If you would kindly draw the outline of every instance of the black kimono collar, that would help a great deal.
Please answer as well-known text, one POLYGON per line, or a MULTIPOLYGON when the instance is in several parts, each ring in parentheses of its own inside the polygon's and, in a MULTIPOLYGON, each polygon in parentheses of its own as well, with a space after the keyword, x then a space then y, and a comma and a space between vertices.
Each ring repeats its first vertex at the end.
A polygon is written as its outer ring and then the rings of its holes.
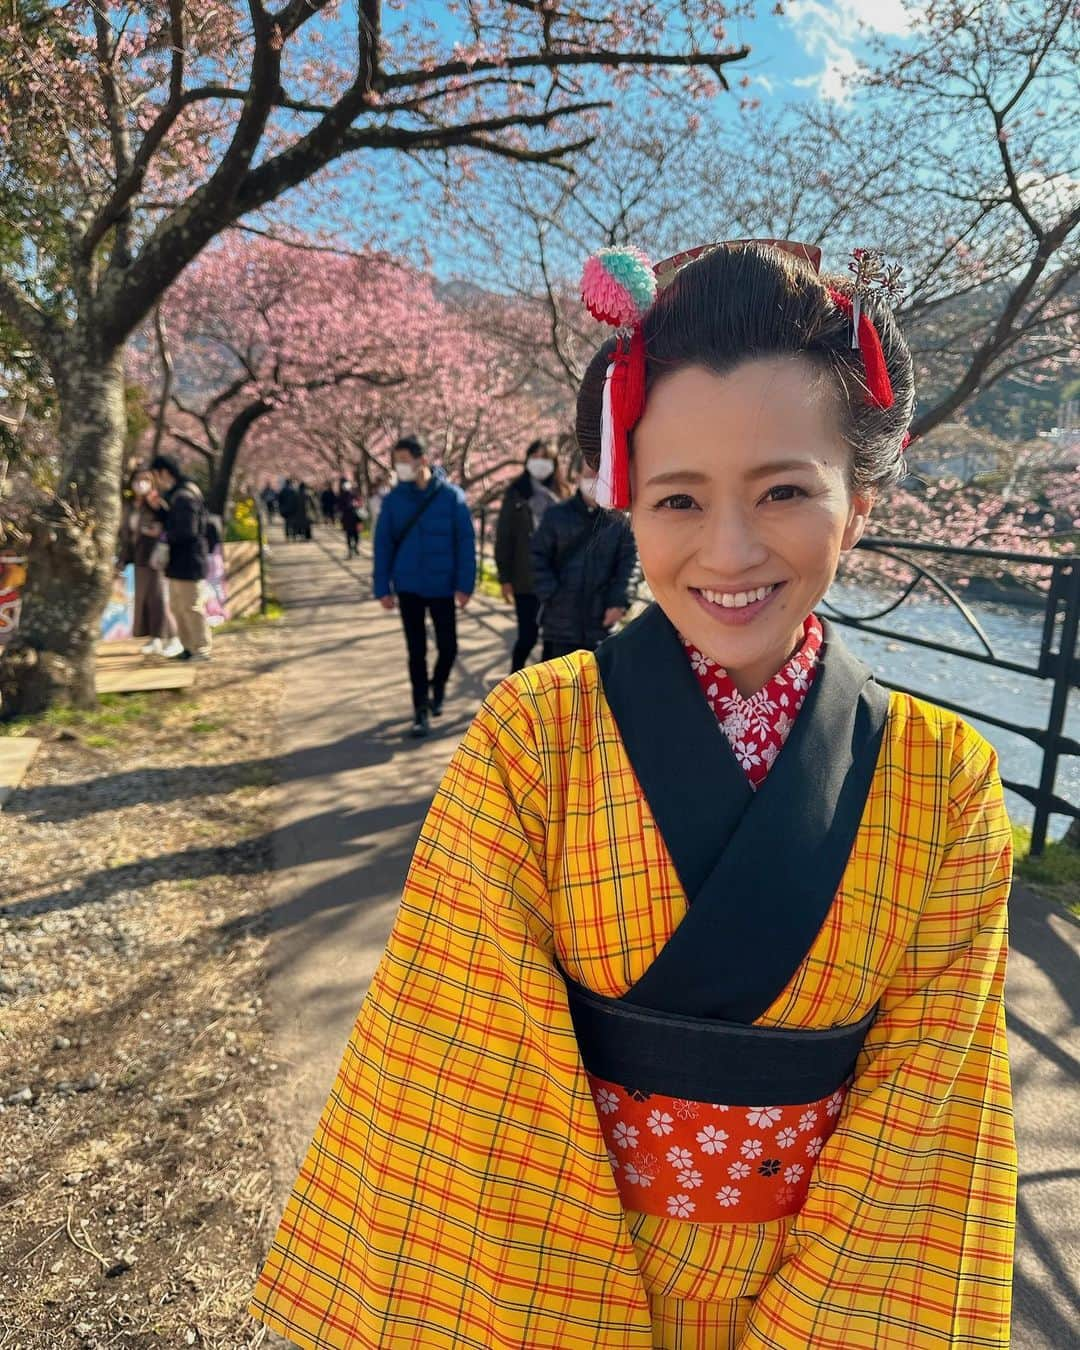
POLYGON ((790 735, 764 783, 753 792, 690 668, 680 637, 660 607, 653 604, 644 615, 598 648, 597 660, 606 697, 637 780, 664 839, 691 908, 650 968, 624 997, 626 1002, 667 1012, 753 1022, 779 994, 805 956, 829 910, 853 844, 881 746, 889 695, 873 682, 870 670, 848 652, 827 622, 818 672, 790 735))

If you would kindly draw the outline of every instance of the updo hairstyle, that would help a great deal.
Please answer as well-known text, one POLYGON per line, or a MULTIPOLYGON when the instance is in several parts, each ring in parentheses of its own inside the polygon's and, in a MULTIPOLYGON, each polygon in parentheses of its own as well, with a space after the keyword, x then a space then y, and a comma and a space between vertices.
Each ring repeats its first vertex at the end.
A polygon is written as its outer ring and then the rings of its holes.
MULTIPOLYGON (((646 392, 664 375, 695 365, 723 375, 749 359, 796 355, 808 357, 833 383, 840 409, 842 434, 852 451, 851 490, 882 490, 905 476, 901 445, 914 408, 914 379, 910 352, 889 306, 878 295, 862 301, 878 332, 895 399, 888 410, 869 404, 862 352, 851 348, 852 321, 828 296, 829 287, 854 298, 852 276, 820 276, 803 260, 764 244, 720 246, 683 267, 659 294, 643 320, 646 360, 646 392)), ((600 348, 585 371, 577 402, 577 437, 585 461, 595 470, 599 464, 602 394, 606 369, 616 342, 613 337, 600 348)))

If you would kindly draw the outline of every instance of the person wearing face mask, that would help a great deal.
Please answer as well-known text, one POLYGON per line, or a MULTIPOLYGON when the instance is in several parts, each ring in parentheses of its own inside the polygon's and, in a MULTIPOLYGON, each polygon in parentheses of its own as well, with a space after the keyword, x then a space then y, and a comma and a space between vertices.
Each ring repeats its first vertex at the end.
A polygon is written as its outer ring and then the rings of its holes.
POLYGON ((597 507, 595 496, 596 476, 589 469, 579 478, 577 491, 570 499, 549 508, 531 540, 530 553, 536 594, 541 605, 540 622, 543 638, 542 656, 545 661, 580 650, 594 651, 629 609, 632 579, 637 565, 637 553, 632 532, 623 516, 597 507))
POLYGON ((474 524, 463 492, 430 465, 423 442, 415 436, 403 436, 396 443, 391 456, 397 484, 387 495, 378 517, 374 543, 374 595, 387 611, 399 606, 407 646, 414 715, 411 734, 423 738, 430 730, 430 717, 442 714, 446 684, 457 653, 456 608, 465 608, 474 590, 476 569, 474 524), (430 613, 435 632, 437 655, 433 673, 428 672, 426 616, 430 613))
POLYGON ((131 475, 131 500, 125 503, 118 541, 117 567, 120 572, 129 564, 133 566, 135 583, 132 630, 132 637, 144 637, 148 640, 141 650, 144 655, 177 656, 183 649, 176 635, 176 626, 169 608, 163 567, 152 566, 155 547, 163 538, 163 526, 148 501, 153 489, 153 482, 149 470, 140 467, 131 475))
POLYGON ((539 635, 538 613, 539 603, 535 588, 530 550, 531 540, 546 511, 569 494, 563 477, 554 440, 536 439, 526 449, 525 471, 513 480, 503 497, 496 528, 495 559, 504 601, 515 604, 518 630, 512 654, 511 673, 525 666, 539 635))

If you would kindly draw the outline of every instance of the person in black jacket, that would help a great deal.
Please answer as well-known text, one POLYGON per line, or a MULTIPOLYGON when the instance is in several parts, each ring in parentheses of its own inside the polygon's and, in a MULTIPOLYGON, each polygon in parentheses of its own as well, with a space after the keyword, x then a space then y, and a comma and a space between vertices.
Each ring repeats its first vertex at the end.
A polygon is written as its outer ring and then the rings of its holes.
POLYGON ((562 476, 555 443, 546 439, 533 440, 526 451, 525 471, 513 480, 504 495, 497 522, 495 545, 495 560, 504 600, 515 603, 518 631, 512 654, 511 673, 525 666, 539 634, 538 615, 539 602, 535 589, 529 544, 547 509, 568 496, 569 491, 562 476))
POLYGON ((178 659, 210 660, 211 635, 204 608, 204 589, 208 566, 208 513, 198 485, 184 475, 173 456, 159 453, 151 462, 150 468, 156 487, 147 500, 162 522, 169 549, 169 557, 165 572, 169 585, 169 603, 183 648, 178 659))
POLYGON ((582 476, 577 492, 567 501, 549 508, 532 538, 531 557, 536 593, 541 603, 542 656, 545 661, 578 650, 594 650, 629 608, 631 583, 637 563, 637 552, 630 526, 622 515, 595 506, 595 476, 582 476))

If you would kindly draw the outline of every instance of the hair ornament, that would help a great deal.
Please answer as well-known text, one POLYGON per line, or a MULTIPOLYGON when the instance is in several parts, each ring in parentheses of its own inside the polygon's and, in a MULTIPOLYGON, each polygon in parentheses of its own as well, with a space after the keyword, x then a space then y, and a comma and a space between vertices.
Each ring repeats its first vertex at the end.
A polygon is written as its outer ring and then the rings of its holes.
POLYGON ((878 332, 872 320, 862 308, 858 292, 853 298, 830 286, 828 293, 834 304, 851 320, 853 333, 851 347, 862 354, 867 386, 867 403, 885 410, 892 407, 895 400, 894 394, 878 332))
POLYGON ((638 323, 655 298, 657 283, 651 262, 642 251, 630 245, 601 249, 586 261, 581 282, 581 296, 588 310, 599 321, 618 328, 631 327, 638 323))
POLYGON ((639 323, 655 297, 657 285, 652 264, 643 252, 631 246, 602 249, 586 261, 581 284, 582 299, 593 317, 620 330, 607 367, 603 391, 601 419, 601 450, 595 501, 603 508, 626 509, 630 503, 629 466, 629 436, 644 411, 646 369, 644 339, 639 323))

